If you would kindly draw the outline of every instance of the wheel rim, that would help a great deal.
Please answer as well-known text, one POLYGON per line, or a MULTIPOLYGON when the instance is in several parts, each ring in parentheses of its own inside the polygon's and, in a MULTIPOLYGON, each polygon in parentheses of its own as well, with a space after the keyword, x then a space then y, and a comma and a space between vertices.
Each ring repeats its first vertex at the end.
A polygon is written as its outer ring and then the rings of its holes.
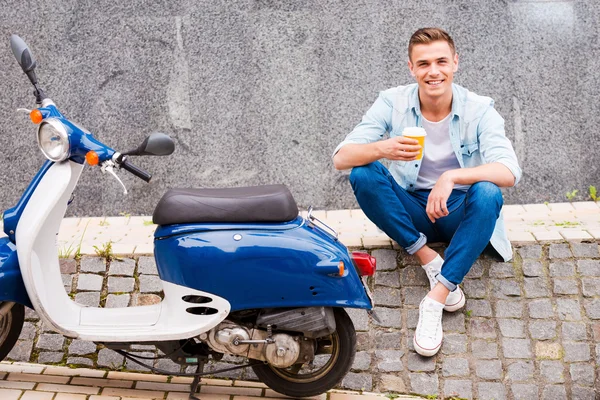
POLYGON ((332 350, 325 353, 319 353, 316 355, 323 354, 330 354, 331 356, 325 363, 316 370, 310 368, 304 364, 297 364, 287 368, 282 369, 271 366, 270 367, 278 376, 290 382, 303 383, 313 382, 322 378, 328 374, 333 369, 336 364, 340 354, 339 337, 337 331, 328 337, 317 340, 317 348, 319 348, 319 342, 330 342, 330 344, 326 344, 322 347, 327 350, 332 350))
MULTIPOLYGON (((12 313, 8 312, 4 317, 0 319, 0 347, 5 342, 11 329, 12 321, 12 313)), ((2 304, 1 302, 0 305, 2 304)))

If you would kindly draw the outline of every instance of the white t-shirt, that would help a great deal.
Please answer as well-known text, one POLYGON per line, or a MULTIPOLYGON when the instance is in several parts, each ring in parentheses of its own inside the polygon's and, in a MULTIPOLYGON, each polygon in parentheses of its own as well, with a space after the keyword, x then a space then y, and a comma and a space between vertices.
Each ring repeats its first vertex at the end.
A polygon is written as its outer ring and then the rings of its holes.
MULTIPOLYGON (((416 189, 432 189, 442 173, 448 170, 461 168, 451 145, 449 131, 452 112, 447 116, 439 122, 433 122, 429 121, 423 117, 423 127, 427 133, 421 165, 416 183, 416 189)), ((454 189, 466 191, 471 185, 460 185, 456 184, 454 189)))

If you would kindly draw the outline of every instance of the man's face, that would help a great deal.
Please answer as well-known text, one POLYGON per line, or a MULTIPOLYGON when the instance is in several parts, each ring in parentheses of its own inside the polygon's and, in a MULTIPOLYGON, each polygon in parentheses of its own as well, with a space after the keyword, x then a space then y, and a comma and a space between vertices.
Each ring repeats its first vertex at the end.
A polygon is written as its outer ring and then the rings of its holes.
POLYGON ((436 41, 429 44, 421 44, 413 46, 408 65, 411 73, 415 78, 419 86, 420 94, 435 98, 452 91, 453 74, 457 71, 458 65, 458 54, 453 55, 450 47, 446 41, 436 41))

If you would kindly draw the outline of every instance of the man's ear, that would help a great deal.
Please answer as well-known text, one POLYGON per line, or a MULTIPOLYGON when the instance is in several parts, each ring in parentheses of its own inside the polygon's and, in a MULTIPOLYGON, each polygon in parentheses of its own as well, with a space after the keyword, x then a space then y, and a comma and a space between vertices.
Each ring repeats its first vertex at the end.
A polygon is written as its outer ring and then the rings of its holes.
POLYGON ((415 73, 413 71, 413 65, 410 60, 409 58, 408 63, 408 67, 410 72, 413 77, 415 77, 415 73))
POLYGON ((458 64, 459 60, 458 53, 455 53, 454 58, 454 63, 453 72, 457 72, 458 68, 458 64))

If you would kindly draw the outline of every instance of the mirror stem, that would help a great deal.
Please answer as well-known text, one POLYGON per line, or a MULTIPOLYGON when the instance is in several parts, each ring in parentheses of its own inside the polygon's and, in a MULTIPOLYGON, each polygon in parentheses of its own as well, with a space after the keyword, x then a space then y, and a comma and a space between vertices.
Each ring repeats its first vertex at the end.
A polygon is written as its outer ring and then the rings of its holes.
POLYGON ((35 83, 34 85, 35 91, 34 89, 34 94, 36 97, 36 104, 37 104, 41 105, 43 100, 46 98, 46 97, 42 89, 35 83))

